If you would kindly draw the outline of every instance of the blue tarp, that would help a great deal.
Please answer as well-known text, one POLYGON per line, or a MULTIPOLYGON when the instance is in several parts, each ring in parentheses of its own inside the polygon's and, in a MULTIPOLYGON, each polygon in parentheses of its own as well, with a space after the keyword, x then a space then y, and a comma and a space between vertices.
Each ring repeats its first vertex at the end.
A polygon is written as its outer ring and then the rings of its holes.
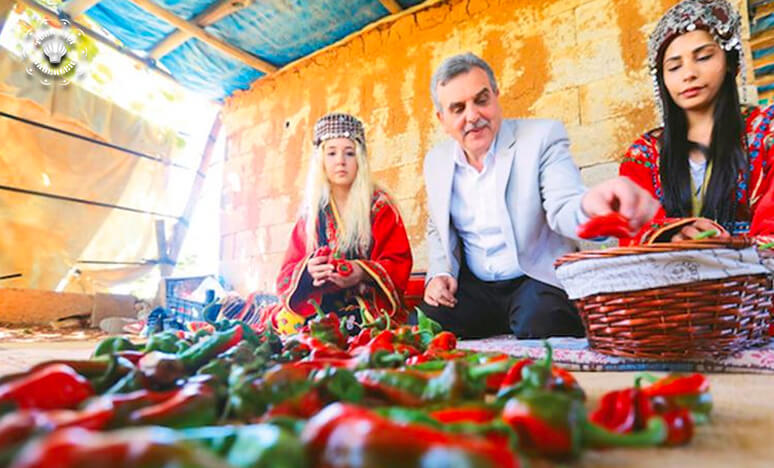
MULTIPOLYGON (((272 64, 280 67, 333 43, 390 13, 376 0, 258 0, 248 7, 204 28, 207 32, 251 53, 272 64)), ((264 74, 224 55, 196 39, 190 40, 159 60, 179 82, 214 99, 221 99, 239 89, 247 89, 251 82, 264 74)), ((124 0, 103 0, 87 11, 88 15, 131 49, 147 52, 175 30, 172 26, 124 0)), ((153 0, 161 6, 182 18, 189 20, 207 8, 214 0, 153 0)), ((398 0, 405 9, 420 3, 424 0, 398 0)))

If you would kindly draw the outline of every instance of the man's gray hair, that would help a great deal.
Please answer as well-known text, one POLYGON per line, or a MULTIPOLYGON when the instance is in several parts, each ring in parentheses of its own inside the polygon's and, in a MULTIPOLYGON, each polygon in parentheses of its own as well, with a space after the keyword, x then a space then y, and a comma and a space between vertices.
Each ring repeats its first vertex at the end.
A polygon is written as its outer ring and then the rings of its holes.
POLYGON ((485 71, 489 79, 491 88, 494 93, 498 93, 497 83, 493 71, 487 62, 470 52, 457 55, 445 59, 434 73, 431 80, 431 95, 436 109, 439 113, 443 111, 438 97, 437 89, 439 85, 444 86, 451 80, 459 75, 469 72, 472 68, 476 67, 485 71))

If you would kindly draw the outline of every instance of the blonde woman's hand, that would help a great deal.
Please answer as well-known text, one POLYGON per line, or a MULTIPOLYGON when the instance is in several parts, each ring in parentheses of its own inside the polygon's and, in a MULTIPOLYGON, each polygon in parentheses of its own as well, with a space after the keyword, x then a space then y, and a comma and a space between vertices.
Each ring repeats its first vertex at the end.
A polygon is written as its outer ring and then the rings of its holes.
MULTIPOLYGON (((676 242, 695 239, 698 236, 703 232, 713 230, 717 230, 716 225, 709 220, 704 218, 699 218, 694 223, 684 226, 678 233, 673 235, 671 239, 673 243, 676 242)), ((729 238, 730 236, 727 232, 723 231, 724 232, 719 232, 713 237, 722 238, 729 238)))
POLYGON ((328 261, 328 256, 311 257, 307 263, 307 270, 312 279, 312 285, 315 287, 323 286, 327 281, 329 281, 333 272, 334 268, 328 261))
POLYGON ((342 289, 350 288, 359 285, 366 277, 366 273, 359 264, 353 261, 348 262, 352 268, 352 272, 348 275, 345 276, 341 275, 334 270, 329 277, 329 281, 334 285, 342 289))

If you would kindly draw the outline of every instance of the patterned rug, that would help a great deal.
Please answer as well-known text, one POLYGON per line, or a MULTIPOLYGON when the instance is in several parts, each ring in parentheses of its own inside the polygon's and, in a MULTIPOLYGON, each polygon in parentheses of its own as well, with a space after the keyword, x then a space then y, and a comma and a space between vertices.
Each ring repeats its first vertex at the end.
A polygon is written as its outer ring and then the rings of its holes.
MULTIPOLYGON (((687 372, 723 372, 774 373, 774 341, 764 347, 746 350, 724 359, 714 360, 709 359, 692 361, 663 361, 648 359, 639 359, 615 357, 602 354, 590 349, 586 339, 570 338, 550 338, 548 342, 552 345, 554 352, 553 357, 555 362, 565 369, 576 371, 662 371, 687 372)), ((477 340, 463 340, 458 343, 459 348, 481 351, 501 352, 514 356, 523 357, 542 358, 545 353, 542 340, 518 340, 512 334, 477 340)))

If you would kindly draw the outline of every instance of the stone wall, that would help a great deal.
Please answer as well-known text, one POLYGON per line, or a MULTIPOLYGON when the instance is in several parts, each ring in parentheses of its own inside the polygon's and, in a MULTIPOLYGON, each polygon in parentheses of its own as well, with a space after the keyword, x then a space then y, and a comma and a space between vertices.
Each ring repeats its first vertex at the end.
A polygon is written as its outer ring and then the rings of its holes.
POLYGON ((511 117, 546 117, 562 120, 571 136, 573 156, 590 184, 616 173, 616 162, 637 135, 657 124, 650 79, 646 69, 646 38, 660 17, 677 0, 448 0, 431 2, 384 21, 257 82, 248 91, 237 93, 225 105, 224 120, 228 141, 222 214, 221 272, 240 291, 271 290, 300 204, 311 145, 311 127, 319 116, 332 111, 346 111, 361 117, 365 124, 374 179, 386 186, 399 204, 413 248, 416 272, 426 269, 424 230, 426 215, 421 162, 430 147, 445 137, 435 117, 428 87, 432 72, 446 56, 470 50, 488 60, 498 77, 505 116, 511 117))

